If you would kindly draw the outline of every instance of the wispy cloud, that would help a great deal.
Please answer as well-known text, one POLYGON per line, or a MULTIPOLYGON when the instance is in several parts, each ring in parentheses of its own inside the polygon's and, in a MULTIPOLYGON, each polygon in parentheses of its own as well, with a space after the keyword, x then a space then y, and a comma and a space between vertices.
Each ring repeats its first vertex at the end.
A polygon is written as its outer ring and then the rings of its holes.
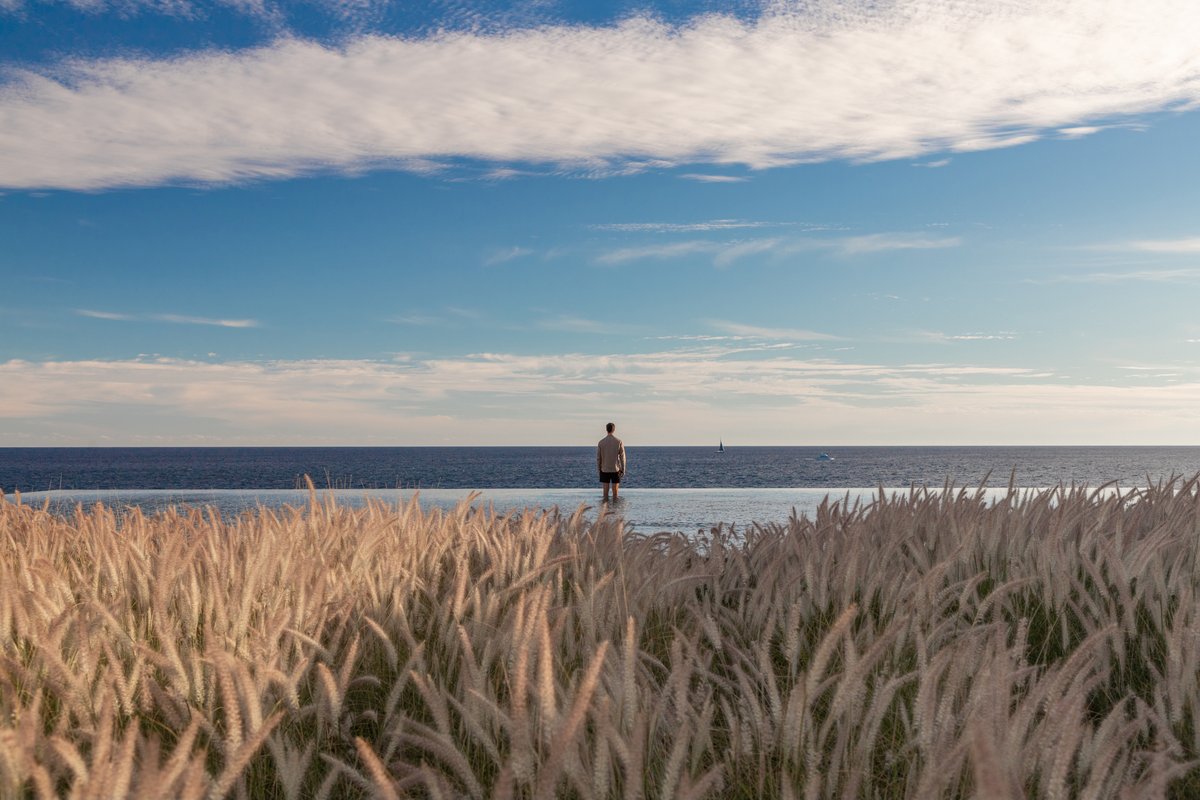
POLYGON ((845 255, 857 255, 902 250, 918 250, 951 248, 959 246, 962 242, 960 237, 941 237, 902 233, 879 233, 831 240, 831 246, 845 255))
POLYGON ((114 312, 103 311, 87 309, 77 309, 76 312, 79 316, 98 319, 126 321, 136 319, 131 315, 114 312))
POLYGON ((945 167, 951 163, 951 159, 947 158, 934 160, 931 161, 914 163, 914 167, 935 169, 945 167))
POLYGON ((387 318, 386 321, 400 325, 421 327, 443 325, 459 324, 465 322, 477 322, 485 317, 479 310, 454 306, 447 306, 435 313, 424 311, 414 311, 399 313, 387 318))
POLYGON ((713 265, 722 268, 727 267, 746 257, 761 254, 785 255, 804 252, 823 251, 846 257, 875 254, 891 251, 941 249, 959 246, 962 242, 961 237, 934 236, 906 233, 880 233, 860 236, 840 237, 776 237, 730 240, 693 239, 665 244, 656 244, 618 248, 598 255, 596 261, 603 264, 618 264, 640 260, 665 260, 701 254, 711 255, 713 265))
POLYGON ((741 337, 733 335, 691 334, 668 334, 645 337, 649 339, 663 341, 671 341, 702 342, 706 343, 738 340, 747 337, 741 337))
POLYGON ((769 238, 767 239, 757 239, 733 243, 729 243, 717 252, 713 259, 714 265, 719 268, 725 268, 730 266, 742 259, 754 255, 776 251, 782 240, 777 238, 769 238))
POLYGON ((1127 242, 1124 249, 1148 253, 1177 254, 1200 254, 1200 237, 1162 240, 1139 240, 1127 242))
POLYGON ((1026 279, 1028 283, 1043 284, 1070 283, 1090 283, 1105 284, 1129 282, 1174 283, 1190 283, 1200 280, 1200 267, 1196 268, 1134 269, 1115 271, 1098 271, 1072 274, 1067 273, 1039 278, 1026 279))
POLYGON ((1018 338, 1015 333, 1007 332, 999 332, 997 333, 975 333, 953 334, 948 334, 944 337, 950 341, 1005 341, 1014 340, 1018 338))
POLYGON ((201 325, 231 328, 253 328, 262 325, 259 321, 252 319, 228 319, 166 313, 138 314, 131 314, 85 309, 76 309, 77 315, 91 318, 118 321, 144 321, 161 322, 177 324, 201 325))
POLYGON ((785 327, 768 327, 746 324, 723 320, 709 320, 708 324, 720 331, 736 337, 757 338, 773 340, 810 341, 826 341, 840 338, 833 335, 805 329, 785 327))
POLYGON ((679 174, 680 178, 693 181, 707 183, 737 183, 746 182, 748 178, 741 176, 737 176, 714 174, 692 173, 679 174))
POLYGON ((655 222, 613 223, 596 224, 589 227, 595 230, 626 233, 645 233, 668 234, 763 228, 780 226, 788 223, 731 219, 717 219, 704 221, 681 223, 655 222))
POLYGON ((554 25, 441 32, 421 38, 368 35, 346 38, 337 47, 293 38, 238 52, 210 51, 169 58, 70 59, 44 68, 10 69, 0 97, 0 186, 87 189, 172 182, 220 183, 386 167, 420 169, 462 157, 505 167, 547 163, 600 176, 680 164, 740 164, 755 168, 831 159, 876 160, 1013 146, 1059 132, 1200 102, 1200 69, 1193 33, 1200 28, 1200 5, 1190 0, 1101 3, 1090 0, 989 4, 913 0, 896 4, 829 2, 769 4, 770 11, 752 20, 710 14, 676 26, 638 17, 612 26, 554 25))
POLYGON ((173 314, 155 314, 148 317, 153 320, 179 324, 204 325, 231 328, 248 328, 259 327, 260 323, 256 320, 250 319, 221 319, 196 316, 173 314))
POLYGON ((875 340, 892 344, 948 344, 956 342, 1011 342, 1021 337, 1017 331, 969 331, 962 333, 948 333, 944 331, 912 330, 895 333, 875 340))
POLYGON ((1081 125, 1062 128, 1057 131, 1060 137, 1066 139, 1076 139, 1086 137, 1105 130, 1116 129, 1145 130, 1145 123, 1129 122, 1124 123, 1097 125, 1081 125))
POLYGON ((533 253, 532 249, 518 246, 514 246, 494 251, 485 258, 484 262, 485 266, 492 266, 508 262, 529 255, 533 253))
MULTIPOLYGON (((32 6, 53 4, 68 7, 88 15, 118 14, 125 17, 141 14, 153 14, 189 19, 207 16, 214 7, 235 13, 245 18, 280 26, 292 11, 286 3, 279 0, 211 0, 207 3, 196 0, 0 0, 0 13, 25 14, 32 6)), ((388 0, 310 0, 305 6, 323 13, 329 17, 347 22, 363 23, 375 20, 388 4, 388 0)))
POLYGON ((1166 239, 1131 239, 1084 245, 1078 249, 1084 250, 1119 253, 1138 253, 1172 255, 1191 255, 1200 254, 1200 237, 1194 236, 1166 239))
POLYGON ((1062 128, 1058 132, 1062 138, 1071 139, 1076 139, 1091 135, 1103 129, 1102 126, 1073 126, 1075 127, 1062 128))
POLYGON ((388 321, 399 325, 423 327, 438 324, 445 321, 442 318, 426 314, 412 313, 407 314, 398 314, 388 318, 388 321))
POLYGON ((911 335, 911 340, 926 342, 939 342, 944 343, 974 341, 1010 341, 1018 338, 1018 334, 1011 331, 983 332, 970 332, 954 334, 950 334, 939 331, 920 331, 911 335))
POLYGON ((627 326, 614 324, 570 315, 558 315, 541 320, 538 324, 539 328, 547 330, 574 333, 601 334, 611 334, 615 332, 624 332, 627 326))
POLYGON ((603 253, 596 258, 597 262, 603 264, 619 264, 640 260, 657 260, 677 258, 700 253, 711 253, 719 250, 724 246, 720 243, 700 240, 694 240, 673 243, 620 248, 603 253))

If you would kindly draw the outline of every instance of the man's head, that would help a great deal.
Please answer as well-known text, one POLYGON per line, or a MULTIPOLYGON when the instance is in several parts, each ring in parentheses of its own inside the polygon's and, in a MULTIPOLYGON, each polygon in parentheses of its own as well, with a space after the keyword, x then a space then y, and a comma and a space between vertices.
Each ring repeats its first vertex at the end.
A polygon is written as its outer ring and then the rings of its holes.
POLYGON ((608 422, 605 427, 606 427, 606 431, 610 434, 614 432, 616 427, 614 422, 608 422))

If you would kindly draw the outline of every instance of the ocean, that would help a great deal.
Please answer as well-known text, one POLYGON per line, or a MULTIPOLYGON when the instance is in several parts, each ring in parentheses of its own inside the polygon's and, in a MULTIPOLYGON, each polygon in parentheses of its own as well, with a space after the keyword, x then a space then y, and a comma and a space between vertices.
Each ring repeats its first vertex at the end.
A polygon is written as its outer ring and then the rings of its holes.
POLYGON ((592 447, 544 447, 104 448, 0 448, 0 490, 22 493, 26 502, 51 501, 59 510, 100 501, 120 507, 136 505, 152 511, 170 505, 211 505, 228 514, 258 506, 305 503, 305 476, 341 502, 358 503, 370 498, 403 502, 419 491, 422 504, 450 507, 480 492, 472 501, 502 510, 556 507, 568 512, 584 505, 593 515, 605 507, 642 530, 698 530, 722 523, 782 522, 793 513, 812 513, 827 494, 851 502, 869 502, 878 490, 906 491, 914 487, 990 487, 989 498, 1003 492, 1010 482, 1025 488, 1114 485, 1127 489, 1200 472, 1200 447, 725 447, 646 447, 628 446, 629 465, 619 505, 601 506, 592 447))
MULTIPOLYGON (((581 488, 596 484, 594 447, 375 447, 71 448, 0 448, 0 489, 7 491, 155 489, 302 489, 306 474, 321 488, 358 489, 420 489, 581 488)), ((1191 476, 1200 472, 1200 447, 729 447, 721 454, 713 447, 629 447, 624 488, 823 488, 940 486, 948 480, 958 486, 1007 485, 1011 475, 1018 487, 1042 487, 1073 483, 1094 486, 1114 481, 1123 486, 1139 486, 1175 475, 1191 476), (833 460, 817 460, 825 452, 833 460)))

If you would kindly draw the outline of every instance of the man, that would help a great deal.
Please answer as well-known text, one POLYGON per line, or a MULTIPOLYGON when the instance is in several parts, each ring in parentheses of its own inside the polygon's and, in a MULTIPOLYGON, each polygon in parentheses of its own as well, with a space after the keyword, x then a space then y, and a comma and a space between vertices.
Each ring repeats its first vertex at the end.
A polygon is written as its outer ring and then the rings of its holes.
POLYGON ((610 421, 606 426, 607 435, 597 445, 597 465, 604 495, 604 501, 608 501, 610 486, 612 491, 612 498, 615 502, 618 498, 619 484, 626 467, 626 459, 623 442, 613 435, 616 425, 610 421))

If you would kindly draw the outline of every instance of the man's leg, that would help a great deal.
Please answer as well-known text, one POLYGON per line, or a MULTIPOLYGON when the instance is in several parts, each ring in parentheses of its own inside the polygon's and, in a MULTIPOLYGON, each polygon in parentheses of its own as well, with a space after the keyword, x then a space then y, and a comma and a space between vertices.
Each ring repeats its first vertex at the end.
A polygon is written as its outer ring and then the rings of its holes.
POLYGON ((617 480, 612 483, 612 492, 613 500, 615 501, 618 499, 619 483, 617 480))
POLYGON ((610 484, 602 478, 601 483, 603 491, 603 501, 607 502, 609 498, 609 492, 610 484))

